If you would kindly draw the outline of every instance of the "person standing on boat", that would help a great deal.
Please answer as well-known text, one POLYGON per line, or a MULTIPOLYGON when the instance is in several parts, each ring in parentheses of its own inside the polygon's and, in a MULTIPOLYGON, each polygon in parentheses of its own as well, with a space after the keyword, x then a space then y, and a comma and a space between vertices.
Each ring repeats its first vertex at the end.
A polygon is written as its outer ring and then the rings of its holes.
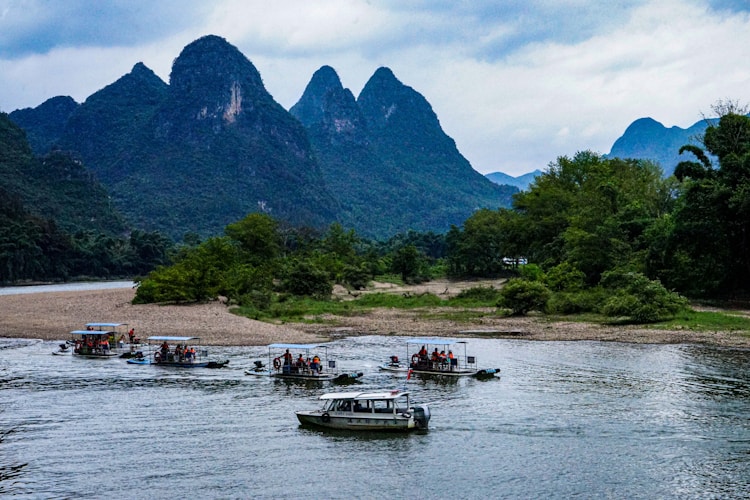
POLYGON ((320 360, 319 356, 315 355, 312 359, 312 361, 310 365, 310 369, 313 371, 319 371, 320 367, 320 360))
POLYGON ((132 328, 128 331, 129 343, 133 345, 135 336, 134 332, 134 328, 132 328))
POLYGON ((293 356, 292 355, 287 348, 283 356, 285 365, 291 365, 292 363, 293 356))
POLYGON ((425 345, 423 345, 418 354, 419 354, 419 358, 422 360, 427 360, 428 354, 427 350, 425 345))
POLYGON ((450 370, 453 371, 455 366, 456 368, 457 366, 457 360, 452 352, 452 350, 449 350, 448 354, 448 358, 450 365, 450 370))

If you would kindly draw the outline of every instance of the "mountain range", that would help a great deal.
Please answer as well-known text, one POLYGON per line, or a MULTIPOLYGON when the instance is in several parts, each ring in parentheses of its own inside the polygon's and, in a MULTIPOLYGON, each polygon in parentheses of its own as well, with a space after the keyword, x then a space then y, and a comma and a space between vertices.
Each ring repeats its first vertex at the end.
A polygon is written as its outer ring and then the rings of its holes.
POLYGON ((535 178, 544 172, 538 169, 533 171, 516 177, 500 172, 493 172, 485 175, 488 179, 497 184, 503 185, 507 185, 516 187, 520 190, 526 190, 534 180, 535 178))
POLYGON ((174 61, 168 85, 140 62, 129 73, 77 104, 71 97, 55 96, 35 108, 13 111, 9 117, 25 130, 34 153, 41 156, 55 150, 72 154, 108 189, 112 202, 135 227, 149 231, 160 230, 177 239, 190 232, 204 236, 220 234, 225 226, 253 211, 262 211, 291 224, 322 228, 335 221, 368 237, 386 237, 409 230, 441 232, 460 224, 478 208, 509 207, 515 187, 496 185, 474 170, 441 128, 437 116, 421 94, 400 82, 388 68, 378 68, 356 99, 341 83, 333 68, 324 65, 313 76, 299 101, 288 112, 267 93, 258 70, 238 49, 219 36, 208 35, 188 44, 174 61))

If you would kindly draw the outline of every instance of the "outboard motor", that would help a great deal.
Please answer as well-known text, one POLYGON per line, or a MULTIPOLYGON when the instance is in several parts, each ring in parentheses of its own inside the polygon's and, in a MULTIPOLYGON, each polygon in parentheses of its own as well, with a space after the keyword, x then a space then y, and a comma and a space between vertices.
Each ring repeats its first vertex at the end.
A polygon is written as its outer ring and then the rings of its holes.
POLYGON ((421 429, 427 429, 430 418, 430 411, 428 405, 420 405, 414 407, 414 412, 413 414, 416 426, 421 429))

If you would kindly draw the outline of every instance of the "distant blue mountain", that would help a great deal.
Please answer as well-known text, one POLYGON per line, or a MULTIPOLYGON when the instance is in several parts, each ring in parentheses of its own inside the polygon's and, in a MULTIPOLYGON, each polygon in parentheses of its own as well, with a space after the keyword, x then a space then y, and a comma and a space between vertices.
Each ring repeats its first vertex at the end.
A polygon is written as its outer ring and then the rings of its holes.
POLYGON ((532 172, 516 177, 511 176, 501 172, 490 173, 485 175, 490 181, 500 185, 507 185, 516 187, 520 190, 526 190, 536 177, 542 174, 543 172, 537 169, 532 172))
POLYGON ((626 130, 622 136, 615 141, 610 152, 607 157, 631 158, 652 160, 662 168, 665 176, 671 175, 679 161, 691 161, 695 159, 691 154, 679 155, 679 150, 683 145, 690 144, 701 147, 701 141, 710 120, 702 120, 686 129, 674 126, 669 128, 651 118, 640 118, 632 123, 626 130))

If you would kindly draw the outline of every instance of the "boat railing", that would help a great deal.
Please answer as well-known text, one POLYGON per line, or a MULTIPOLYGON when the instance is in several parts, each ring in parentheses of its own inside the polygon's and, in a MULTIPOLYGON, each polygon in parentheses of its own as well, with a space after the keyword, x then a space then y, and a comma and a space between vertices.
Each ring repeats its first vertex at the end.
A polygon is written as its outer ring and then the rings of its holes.
POLYGON ((458 371, 473 370, 477 369, 476 356, 456 356, 451 359, 446 358, 435 361, 430 358, 423 358, 415 359, 412 363, 411 368, 416 369, 421 369, 433 371, 446 371, 444 372, 458 371))

